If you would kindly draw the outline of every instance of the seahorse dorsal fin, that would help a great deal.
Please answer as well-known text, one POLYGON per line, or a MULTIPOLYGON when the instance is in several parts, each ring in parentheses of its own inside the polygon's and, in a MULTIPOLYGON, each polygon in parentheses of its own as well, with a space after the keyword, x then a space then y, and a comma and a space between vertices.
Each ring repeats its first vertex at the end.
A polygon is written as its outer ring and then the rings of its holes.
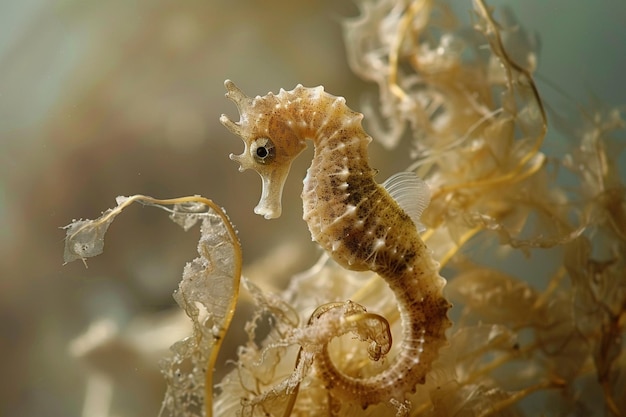
POLYGON ((410 217, 417 227, 420 232, 424 231, 426 228, 420 221, 423 212, 430 202, 430 190, 428 185, 419 177, 413 172, 406 171, 396 173, 387 179, 382 185, 389 194, 410 217))

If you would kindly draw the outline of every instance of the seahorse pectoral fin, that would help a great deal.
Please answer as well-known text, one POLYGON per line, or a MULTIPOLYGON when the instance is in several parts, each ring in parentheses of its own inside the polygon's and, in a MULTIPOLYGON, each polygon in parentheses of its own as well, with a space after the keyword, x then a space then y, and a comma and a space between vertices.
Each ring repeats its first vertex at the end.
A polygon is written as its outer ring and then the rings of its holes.
POLYGON ((262 215, 267 219, 271 219, 280 217, 282 210, 282 204, 281 206, 283 188, 291 166, 291 163, 261 171, 256 169, 262 179, 262 193, 260 201, 253 211, 257 214, 262 215))
POLYGON ((423 212, 430 203, 430 188, 424 181, 413 172, 406 171, 396 173, 387 179, 382 185, 390 195, 414 222, 420 232, 424 231, 426 228, 420 221, 423 212))

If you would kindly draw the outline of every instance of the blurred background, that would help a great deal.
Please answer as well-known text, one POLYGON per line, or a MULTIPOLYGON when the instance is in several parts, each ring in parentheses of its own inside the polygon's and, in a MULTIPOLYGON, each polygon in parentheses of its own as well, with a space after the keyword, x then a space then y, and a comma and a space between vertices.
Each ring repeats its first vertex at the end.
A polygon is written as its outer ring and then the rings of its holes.
MULTIPOLYGON (((300 185, 310 159, 299 158, 284 193, 282 218, 269 222, 251 212, 260 195, 260 180, 254 172, 239 173, 227 154, 241 152, 244 144, 217 122, 222 112, 237 120, 235 105, 224 98, 223 79, 231 78, 250 96, 285 87, 324 85, 329 93, 346 96, 349 105, 357 111, 364 96, 375 94, 375 88, 358 80, 347 66, 340 22, 359 13, 351 0, 291 1, 110 0, 105 2, 68 0, 0 1, 0 370, 0 416, 88 416, 88 376, 103 372, 126 382, 126 396, 117 394, 117 415, 153 416, 158 413, 163 390, 157 368, 162 349, 183 336, 176 318, 167 314, 175 305, 172 298, 185 262, 194 258, 198 231, 185 233, 159 210, 132 206, 115 221, 108 232, 104 255, 91 259, 87 270, 80 261, 62 266, 64 231, 59 228, 78 218, 96 218, 121 195, 146 194, 160 199, 200 193, 224 207, 239 231, 247 266, 268 256, 283 266, 270 285, 281 288, 286 277, 312 263, 320 254, 301 218, 300 185), (102 353, 94 352, 89 340, 109 343, 102 353), (140 349, 155 350, 154 358, 137 357, 140 349), (75 340, 91 328, 93 338, 75 340), (284 246, 297 247, 297 251, 275 251, 284 246), (141 343, 132 338, 143 331, 141 343)), ((624 84, 626 60, 626 1, 574 2, 567 0, 492 1, 488 2, 497 8, 508 5, 527 32, 536 33, 539 46, 539 87, 548 104, 588 102, 594 99, 611 106, 626 104, 624 84), (562 93, 547 85, 558 85, 562 93)), ((408 160, 402 148, 389 153, 374 144, 372 165, 381 169, 380 180, 406 167, 408 160)), ((460 18, 469 18, 469 2, 455 1, 460 18)), ((245 309, 233 327, 241 332, 245 309)))

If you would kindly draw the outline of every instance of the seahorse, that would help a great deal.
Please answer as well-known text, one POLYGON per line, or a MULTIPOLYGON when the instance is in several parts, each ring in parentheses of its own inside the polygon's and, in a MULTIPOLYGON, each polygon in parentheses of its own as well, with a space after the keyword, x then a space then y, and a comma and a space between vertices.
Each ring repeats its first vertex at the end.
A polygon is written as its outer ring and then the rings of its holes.
POLYGON ((409 172, 391 178, 383 187, 374 180, 376 171, 369 166, 368 146, 372 139, 361 126, 363 115, 350 109, 343 98, 326 93, 323 87, 308 88, 298 85, 295 89, 253 98, 246 96, 232 81, 226 80, 227 97, 236 103, 241 119, 235 123, 223 114, 220 118, 221 124, 244 140, 245 148, 241 155, 230 154, 230 158, 240 164, 239 170, 253 169, 262 177, 262 196, 254 211, 268 219, 280 216, 283 187, 293 160, 306 148, 306 140, 313 140, 314 156, 306 175, 302 194, 304 215, 313 239, 340 265, 350 270, 375 272, 386 281, 396 298, 401 320, 403 337, 400 348, 388 368, 372 376, 362 378, 345 374, 333 364, 326 349, 315 358, 315 367, 325 386, 336 400, 356 401, 364 408, 382 402, 405 401, 407 393, 414 393, 418 384, 423 384, 440 349, 446 342, 445 330, 452 324, 446 314, 451 305, 444 297, 442 291, 446 281, 439 275, 437 263, 420 237, 416 221, 429 199, 423 195, 425 183, 409 172), (416 199, 406 198, 406 188, 417 193, 416 199), (418 201, 412 207, 409 201, 418 201))

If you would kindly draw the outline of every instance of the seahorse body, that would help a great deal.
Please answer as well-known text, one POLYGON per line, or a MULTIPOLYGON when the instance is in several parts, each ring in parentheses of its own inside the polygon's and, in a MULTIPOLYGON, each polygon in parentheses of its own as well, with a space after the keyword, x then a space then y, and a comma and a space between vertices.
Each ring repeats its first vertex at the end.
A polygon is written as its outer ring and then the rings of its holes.
POLYGON ((446 282, 438 273, 438 267, 419 235, 416 225, 382 186, 374 181, 375 172, 368 164, 367 148, 371 139, 360 125, 363 115, 348 109, 343 97, 336 97, 324 92, 323 87, 305 88, 299 85, 293 90, 249 99, 230 81, 226 81, 227 96, 237 104, 241 117, 236 124, 223 115, 220 120, 228 129, 242 137, 246 146, 243 154, 230 156, 241 164, 240 171, 251 167, 261 175, 263 182, 262 198, 254 211, 268 218, 279 217, 282 189, 292 161, 305 147, 305 139, 312 139, 315 147, 314 158, 305 178, 303 191, 304 217, 313 238, 342 266, 351 270, 371 270, 384 278, 397 298, 403 330, 403 340, 398 354, 389 367, 375 376, 363 378, 349 376, 337 369, 325 349, 316 360, 316 369, 335 398, 352 401, 358 399, 362 407, 391 400, 404 401, 406 393, 415 391, 417 384, 423 383, 440 348, 445 342, 445 331, 451 325, 446 313, 450 306, 441 291, 446 282))

